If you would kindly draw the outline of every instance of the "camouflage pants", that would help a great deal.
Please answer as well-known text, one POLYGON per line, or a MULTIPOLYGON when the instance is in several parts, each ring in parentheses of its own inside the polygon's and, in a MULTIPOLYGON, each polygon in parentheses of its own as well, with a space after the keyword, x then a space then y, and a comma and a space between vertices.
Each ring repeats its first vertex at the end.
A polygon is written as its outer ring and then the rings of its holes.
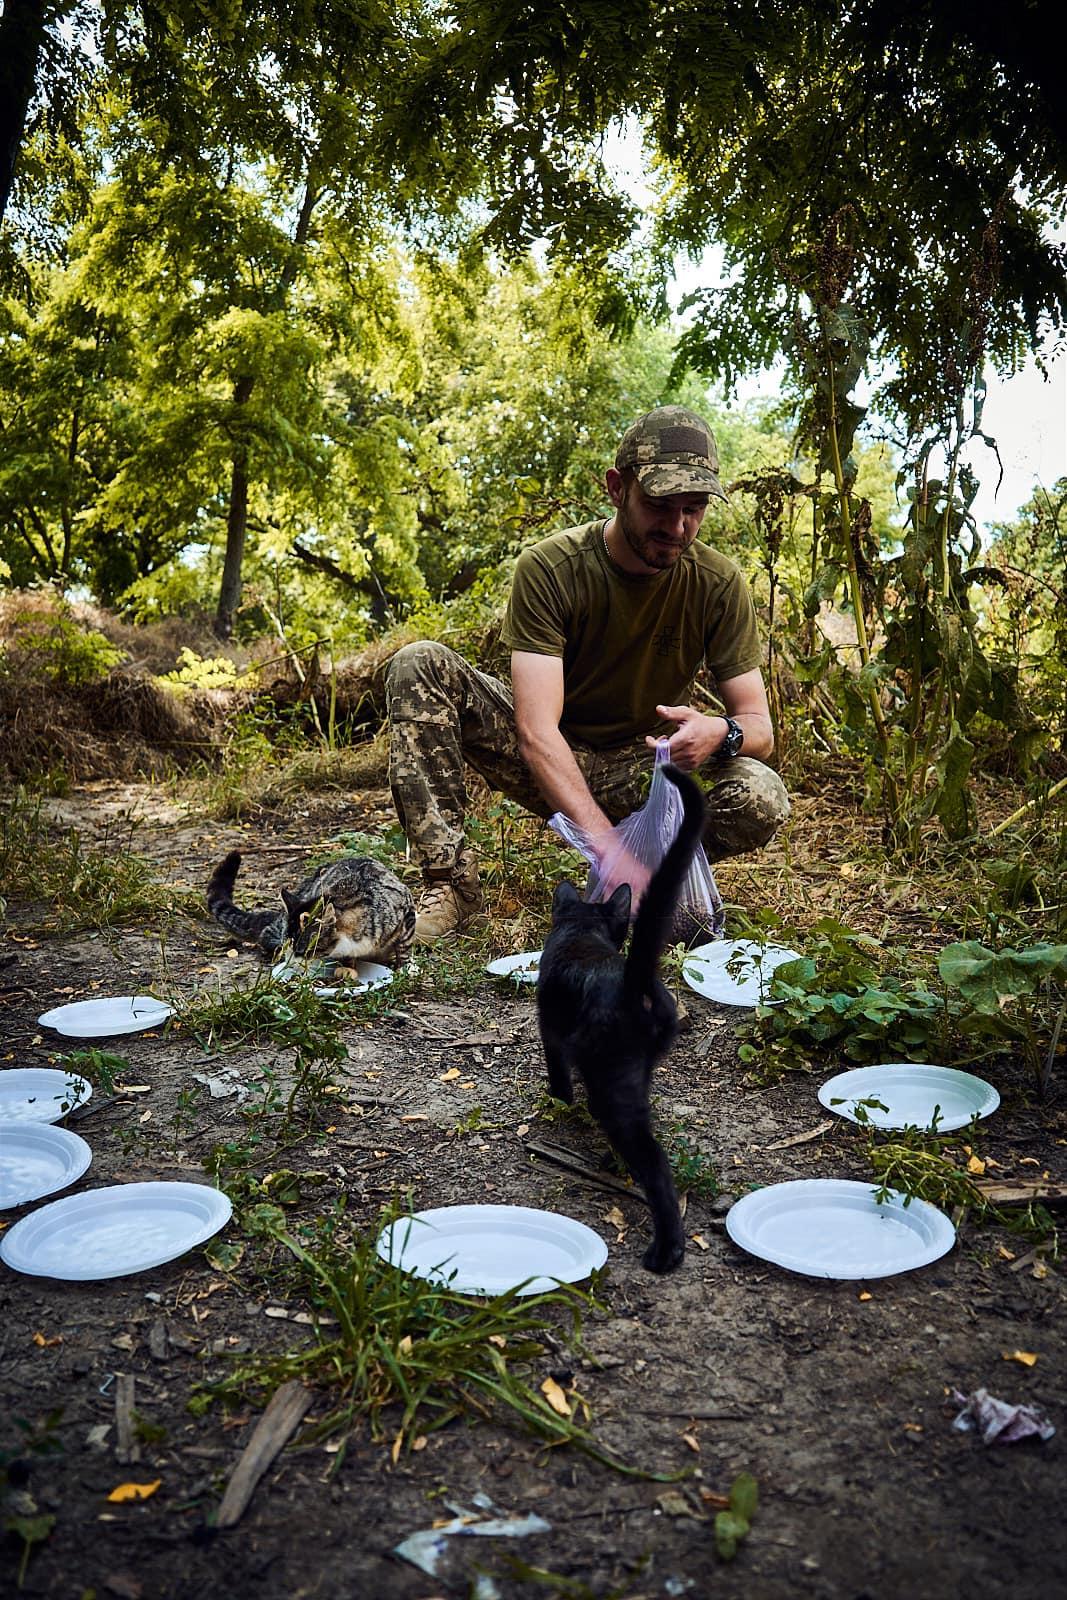
MULTIPOLYGON (((467 763, 492 787, 543 819, 551 813, 519 752, 511 693, 506 686, 440 643, 423 641, 403 647, 391 661, 385 682, 390 734, 389 778, 396 811, 414 852, 424 868, 451 868, 464 841, 464 821, 468 805, 464 768, 467 763)), ((708 817, 703 841, 711 861, 765 846, 790 813, 786 786, 771 768, 752 758, 738 757, 726 764, 700 769, 707 791, 708 817)), ((595 800, 615 823, 645 802, 654 758, 642 738, 609 751, 598 751, 577 741, 567 740, 595 800)))

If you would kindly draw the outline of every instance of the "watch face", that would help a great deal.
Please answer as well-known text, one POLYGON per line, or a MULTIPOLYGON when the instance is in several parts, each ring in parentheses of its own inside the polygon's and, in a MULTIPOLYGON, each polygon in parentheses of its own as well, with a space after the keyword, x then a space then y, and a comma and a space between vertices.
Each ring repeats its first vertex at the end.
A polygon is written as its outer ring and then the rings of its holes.
POLYGON ((727 718, 727 733, 719 752, 721 758, 730 758, 736 756, 742 747, 744 735, 741 727, 733 718, 727 718))

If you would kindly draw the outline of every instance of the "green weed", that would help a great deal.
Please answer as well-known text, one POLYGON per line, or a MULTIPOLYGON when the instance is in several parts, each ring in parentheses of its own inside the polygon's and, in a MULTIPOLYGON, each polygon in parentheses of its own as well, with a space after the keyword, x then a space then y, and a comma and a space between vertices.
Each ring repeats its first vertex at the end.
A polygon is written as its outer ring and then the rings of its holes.
POLYGON ((53 838, 39 800, 20 788, 0 815, 0 876, 10 897, 31 903, 42 902, 51 907, 40 930, 44 932, 60 931, 68 933, 161 918, 176 913, 199 914, 202 905, 199 892, 159 881, 151 863, 134 853, 129 845, 86 847, 73 827, 60 841, 53 838))
MULTIPOLYGON (((198 1411, 215 1399, 262 1399, 281 1382, 296 1378, 329 1394, 329 1413, 302 1437, 304 1443, 348 1432, 364 1419, 374 1439, 388 1444, 394 1465, 404 1451, 457 1417, 509 1420, 553 1445, 571 1444, 619 1472, 636 1472, 597 1443, 579 1416, 587 1409, 576 1395, 567 1417, 552 1409, 530 1375, 531 1365, 559 1349, 560 1332, 547 1314, 569 1318, 571 1342, 579 1340, 582 1311, 599 1308, 592 1296, 566 1285, 544 1294, 519 1297, 514 1291, 484 1300, 470 1299, 389 1265, 378 1256, 374 1234, 350 1239, 342 1230, 310 1242, 289 1231, 277 1215, 267 1220, 265 1231, 288 1252, 296 1266, 301 1287, 315 1308, 314 1337, 307 1347, 282 1354, 240 1357, 228 1377, 202 1387, 193 1399, 198 1411)), ((383 1221, 401 1221, 405 1212, 395 1206, 383 1221)))
POLYGON ((721 1191, 720 1179, 708 1156, 690 1141, 681 1124, 675 1123, 661 1139, 679 1190, 701 1199, 714 1200, 721 1191))
POLYGON ((116 1087, 116 1075, 127 1071, 129 1063, 124 1057, 96 1048, 88 1048, 73 1051, 52 1058, 53 1065, 59 1069, 65 1069, 73 1075, 84 1078, 105 1095, 113 1095, 116 1087))

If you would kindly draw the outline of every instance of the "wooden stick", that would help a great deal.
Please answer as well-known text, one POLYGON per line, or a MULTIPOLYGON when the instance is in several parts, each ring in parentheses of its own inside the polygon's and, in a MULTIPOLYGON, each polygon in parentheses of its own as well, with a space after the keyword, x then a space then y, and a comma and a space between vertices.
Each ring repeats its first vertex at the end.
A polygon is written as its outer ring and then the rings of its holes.
POLYGON ((115 1454, 118 1461, 124 1464, 137 1462, 140 1458, 140 1445, 134 1433, 133 1416, 135 1393, 135 1375, 116 1374, 115 1391, 115 1421, 117 1440, 115 1454))
POLYGON ((312 1402, 312 1393, 297 1380, 290 1380, 276 1390, 242 1454, 226 1488, 216 1520, 216 1527, 220 1530, 234 1526, 245 1511, 260 1479, 296 1430, 312 1402))
POLYGON ((1048 803, 1061 794, 1067 787, 1067 778, 1063 778, 1058 782, 1043 796, 1038 795, 1030 799, 1008 817, 1004 819, 989 831, 988 837, 996 837, 1021 820, 1030 812, 1043 802, 1048 803))
POLYGON ((559 1147, 527 1140, 523 1147, 531 1154, 565 1169, 592 1186, 621 1194, 640 1203, 647 1203, 641 1190, 619 1179, 592 1169, 568 1152, 559 1147))
POLYGON ((1067 1205, 1067 1186, 1047 1181, 1005 1181, 975 1181, 974 1186, 984 1200, 993 1205, 1004 1205, 1041 1203, 1047 1205, 1067 1205))

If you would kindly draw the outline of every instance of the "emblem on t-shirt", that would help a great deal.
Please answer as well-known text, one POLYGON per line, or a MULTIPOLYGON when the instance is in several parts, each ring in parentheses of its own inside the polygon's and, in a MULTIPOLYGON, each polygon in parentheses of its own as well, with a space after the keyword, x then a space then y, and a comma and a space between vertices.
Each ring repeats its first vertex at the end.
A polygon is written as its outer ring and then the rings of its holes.
POLYGON ((654 638, 653 645, 656 654, 661 657, 666 657, 672 654, 677 650, 680 643, 680 630, 672 625, 665 625, 654 638))

